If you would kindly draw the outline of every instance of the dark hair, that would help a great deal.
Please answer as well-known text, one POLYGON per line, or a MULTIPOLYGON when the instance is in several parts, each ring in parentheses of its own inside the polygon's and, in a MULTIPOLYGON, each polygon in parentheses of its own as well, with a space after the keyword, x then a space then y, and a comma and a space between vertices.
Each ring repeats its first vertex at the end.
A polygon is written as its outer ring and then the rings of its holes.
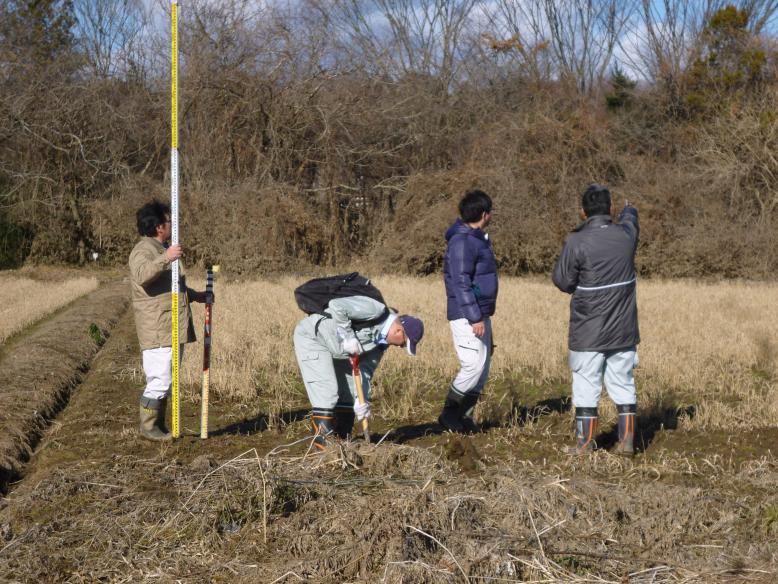
POLYGON ((142 207, 136 212, 137 227, 140 235, 151 237, 156 236, 156 230, 157 226, 164 225, 168 219, 171 211, 169 206, 157 200, 153 200, 142 207))
POLYGON ((466 193, 459 204, 459 210, 461 218, 465 223, 471 223, 479 221, 484 213, 489 213, 492 209, 492 200, 487 194, 480 190, 471 190, 466 193))
POLYGON ((601 185, 595 183, 589 185, 582 196, 582 201, 581 205, 587 217, 591 217, 597 215, 610 215, 611 211, 611 195, 608 189, 601 185))

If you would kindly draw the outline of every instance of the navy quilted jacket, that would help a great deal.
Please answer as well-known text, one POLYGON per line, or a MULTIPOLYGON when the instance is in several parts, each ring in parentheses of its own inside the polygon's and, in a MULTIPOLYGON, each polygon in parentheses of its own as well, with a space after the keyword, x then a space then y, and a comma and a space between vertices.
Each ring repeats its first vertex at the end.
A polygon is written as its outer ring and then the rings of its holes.
POLYGON ((471 323, 476 323, 494 314, 498 290, 497 265, 488 236, 480 229, 472 229, 459 218, 447 231, 445 236, 448 243, 444 261, 444 277, 447 296, 447 320, 454 320, 465 318, 471 323))

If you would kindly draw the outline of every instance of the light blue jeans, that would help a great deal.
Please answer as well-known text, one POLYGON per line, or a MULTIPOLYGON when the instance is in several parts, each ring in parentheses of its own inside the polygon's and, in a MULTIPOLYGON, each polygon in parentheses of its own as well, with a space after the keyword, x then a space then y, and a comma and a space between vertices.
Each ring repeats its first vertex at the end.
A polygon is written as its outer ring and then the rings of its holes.
POLYGON ((573 402, 574 407, 589 408, 597 407, 601 393, 603 382, 611 399, 618 405, 636 404, 636 388, 633 371, 639 362, 636 346, 626 350, 598 352, 569 351, 569 365, 571 369, 573 380, 572 384, 573 402))

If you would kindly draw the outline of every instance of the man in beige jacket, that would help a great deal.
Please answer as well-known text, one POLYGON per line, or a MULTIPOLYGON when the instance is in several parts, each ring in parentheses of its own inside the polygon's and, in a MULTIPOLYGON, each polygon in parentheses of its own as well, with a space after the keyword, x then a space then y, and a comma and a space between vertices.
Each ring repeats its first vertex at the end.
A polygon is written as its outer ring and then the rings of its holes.
POLYGON ((179 260, 180 285, 179 310, 179 338, 181 342, 179 357, 183 358, 183 344, 196 341, 189 302, 206 302, 206 292, 196 292, 186 286, 183 264, 180 260, 184 253, 180 244, 167 247, 171 234, 170 207, 156 200, 141 207, 136 214, 138 231, 142 237, 130 254, 129 263, 131 282, 131 295, 137 332, 142 355, 143 367, 147 383, 140 400, 140 433, 142 437, 156 441, 171 440, 171 435, 165 426, 165 417, 172 376, 172 335, 171 262, 179 260))

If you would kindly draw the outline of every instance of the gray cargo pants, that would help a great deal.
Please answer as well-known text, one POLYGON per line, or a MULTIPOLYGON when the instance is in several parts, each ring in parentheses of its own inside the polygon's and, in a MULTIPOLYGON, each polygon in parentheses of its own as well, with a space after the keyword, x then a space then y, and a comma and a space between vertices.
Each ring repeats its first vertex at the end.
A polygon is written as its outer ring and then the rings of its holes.
POLYGON ((569 351, 569 363, 572 373, 573 381, 572 385, 573 405, 578 408, 596 408, 600 398, 603 382, 611 398, 616 405, 629 405, 637 403, 636 388, 633 371, 639 362, 636 346, 625 350, 600 352, 590 351, 569 351))
MULTIPOLYGON (((320 317, 315 314, 300 321, 295 329, 293 338, 296 356, 310 403, 314 409, 334 410, 336 406, 352 407, 356 399, 356 390, 353 378, 353 370, 349 359, 335 359, 323 340, 317 336, 316 324, 320 317)), ((369 400, 372 377, 383 355, 383 348, 377 348, 360 355, 360 368, 365 399, 369 400)))

